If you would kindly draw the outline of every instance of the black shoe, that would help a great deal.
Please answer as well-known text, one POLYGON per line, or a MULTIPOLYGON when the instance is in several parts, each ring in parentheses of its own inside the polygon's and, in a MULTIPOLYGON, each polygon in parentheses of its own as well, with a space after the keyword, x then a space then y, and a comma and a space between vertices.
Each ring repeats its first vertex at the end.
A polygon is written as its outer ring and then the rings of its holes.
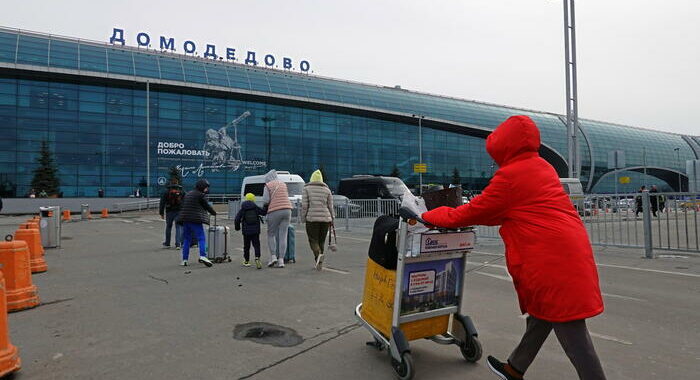
MULTIPOLYGON (((495 374, 502 380, 522 380, 522 374, 519 378, 512 375, 505 369, 506 363, 501 362, 494 357, 489 355, 487 359, 487 364, 490 370, 495 374)), ((515 372, 518 372, 511 367, 515 372)))

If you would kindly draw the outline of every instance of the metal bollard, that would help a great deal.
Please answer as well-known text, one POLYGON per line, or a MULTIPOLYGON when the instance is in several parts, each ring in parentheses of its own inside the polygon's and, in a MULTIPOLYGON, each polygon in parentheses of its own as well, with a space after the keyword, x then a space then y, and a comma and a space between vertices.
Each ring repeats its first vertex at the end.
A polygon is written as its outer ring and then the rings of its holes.
POLYGON ((345 229, 346 231, 350 231, 350 223, 349 225, 350 218, 350 214, 349 199, 346 199, 345 202, 345 229))
POLYGON ((654 257, 652 237, 652 224, 651 205, 649 191, 645 189, 642 193, 643 222, 644 244, 645 258, 653 259, 654 257))
POLYGON ((81 204, 81 220, 88 220, 90 217, 89 205, 87 204, 81 204))

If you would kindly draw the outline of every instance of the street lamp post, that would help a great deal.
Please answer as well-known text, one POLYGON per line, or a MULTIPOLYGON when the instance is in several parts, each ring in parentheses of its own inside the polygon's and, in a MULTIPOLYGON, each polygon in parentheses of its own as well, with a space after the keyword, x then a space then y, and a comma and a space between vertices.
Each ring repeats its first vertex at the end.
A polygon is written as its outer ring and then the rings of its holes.
POLYGON ((683 191, 682 187, 681 176, 681 171, 680 173, 681 167, 680 152, 680 148, 677 147, 673 149, 675 150, 677 154, 678 168, 678 186, 679 192, 682 192, 683 191))
POLYGON ((270 123, 276 120, 277 119, 270 117, 266 116, 261 118, 261 120, 265 123, 266 141, 266 162, 269 168, 272 168, 271 163, 271 138, 270 123))
MULTIPOLYGON (((423 115, 418 115, 414 114, 413 117, 417 117, 418 119, 418 134, 419 156, 419 163, 423 165, 422 152, 422 119, 426 117, 423 115)), ((423 186, 422 171, 423 170, 419 171, 419 195, 422 195, 423 186)))
POLYGON ((572 178, 579 178, 579 161, 577 137, 578 121, 577 78, 576 47, 575 14, 574 0, 564 0, 565 71, 566 75, 566 116, 567 136, 568 158, 568 176, 572 178))

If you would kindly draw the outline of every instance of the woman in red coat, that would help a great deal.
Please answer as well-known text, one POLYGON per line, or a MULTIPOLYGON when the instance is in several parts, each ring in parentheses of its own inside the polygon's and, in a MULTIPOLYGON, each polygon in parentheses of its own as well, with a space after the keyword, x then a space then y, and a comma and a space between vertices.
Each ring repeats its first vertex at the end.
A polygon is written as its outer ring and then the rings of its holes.
POLYGON ((605 379, 584 320, 604 312, 596 267, 586 230, 563 187, 554 168, 539 156, 540 134, 534 122, 528 116, 512 116, 487 137, 486 146, 487 152, 499 164, 499 169, 481 195, 475 198, 468 204, 455 208, 443 207, 424 213, 421 218, 434 225, 453 228, 474 225, 501 225, 500 232, 505 244, 507 266, 517 293, 521 311, 528 314, 526 333, 505 364, 490 356, 487 365, 503 379, 521 379, 552 329, 578 373, 581 379, 605 379))

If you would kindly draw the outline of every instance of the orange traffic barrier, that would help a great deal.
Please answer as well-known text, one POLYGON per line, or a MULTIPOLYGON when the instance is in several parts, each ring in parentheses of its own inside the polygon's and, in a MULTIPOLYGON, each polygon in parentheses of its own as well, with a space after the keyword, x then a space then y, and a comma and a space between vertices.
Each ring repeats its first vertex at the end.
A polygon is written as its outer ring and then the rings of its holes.
POLYGON ((103 208, 101 214, 101 218, 107 218, 108 216, 108 210, 107 208, 103 208))
POLYGON ((41 273, 47 271, 48 267, 46 262, 44 259, 44 250, 41 241, 41 237, 38 229, 30 228, 31 223, 29 223, 26 228, 21 228, 16 231, 14 239, 24 241, 27 243, 30 254, 30 265, 31 273, 41 273))
POLYGON ((7 308, 5 290, 5 282, 1 271, 0 273, 0 377, 2 377, 13 372, 20 370, 21 366, 21 361, 19 356, 17 347, 11 344, 9 334, 7 315, 7 308))
POLYGON ((39 305, 39 300, 37 288, 32 282, 30 264, 30 255, 26 241, 16 241, 12 240, 12 235, 7 235, 4 242, 0 242, 0 260, 1 270, 6 281, 6 289, 7 308, 9 312, 17 311, 35 307, 39 305))
POLYGON ((63 216, 62 220, 65 221, 70 221, 71 219, 71 215, 70 210, 66 210, 68 209, 64 210, 63 211, 63 216))

